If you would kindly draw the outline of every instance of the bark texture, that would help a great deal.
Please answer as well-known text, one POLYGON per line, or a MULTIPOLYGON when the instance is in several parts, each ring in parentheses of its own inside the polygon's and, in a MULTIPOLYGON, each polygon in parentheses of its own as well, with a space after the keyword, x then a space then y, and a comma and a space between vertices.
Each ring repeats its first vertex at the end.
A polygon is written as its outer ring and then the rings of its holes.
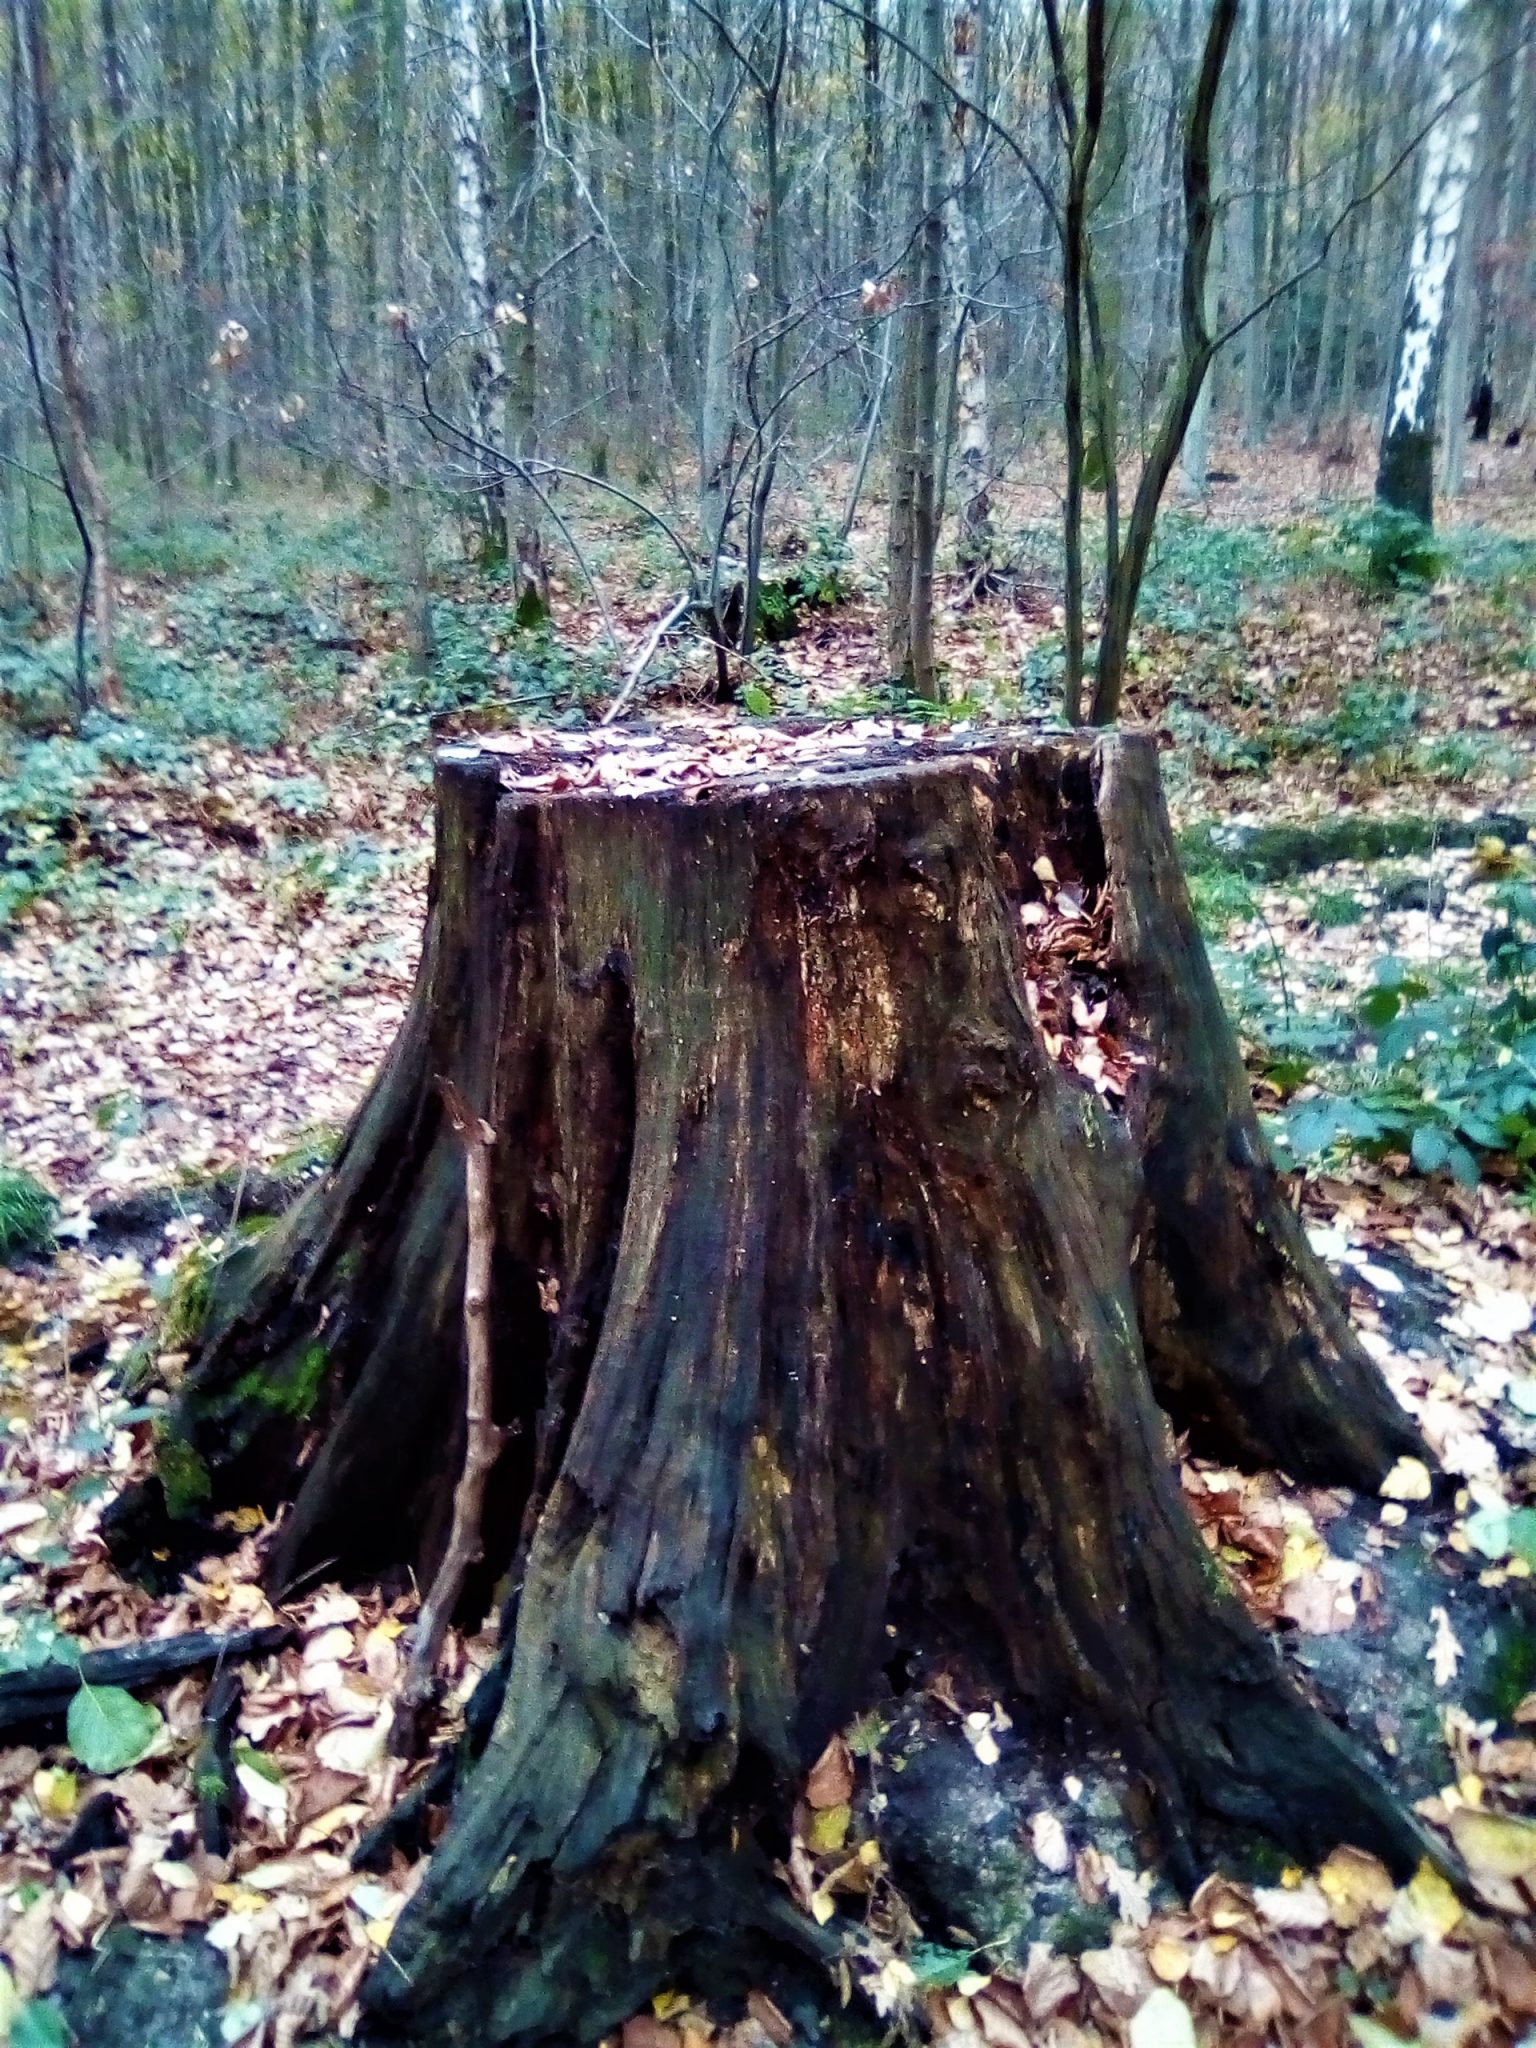
POLYGON ((445 1835, 365 1994, 373 2035, 442 2046, 595 2037, 710 1954, 762 1940, 832 1958, 850 1930, 805 1920, 773 1875, 797 1781, 833 1731, 935 1658, 1044 1723, 1078 1716, 1111 1732, 1147 1783, 1184 1872, 1212 1814, 1316 1851, 1345 1837, 1410 1868, 1425 1848, 1416 1824, 1291 1682, 1208 1558, 1180 1503, 1168 1418, 1223 1451, 1369 1487, 1418 1440, 1351 1336, 1265 1163, 1241 1071, 1181 884, 1148 738, 877 747, 849 768, 645 797, 508 788, 502 758, 470 747, 440 757, 437 871, 417 994, 394 1051, 326 1181, 233 1272, 164 1448, 173 1507, 293 1499, 271 1561, 279 1585, 324 1567, 356 1576, 411 1562, 425 1584, 443 1550, 463 1443, 464 1172, 437 1075, 488 1114, 496 1237, 490 1319, 501 1457, 490 1479, 474 1605, 509 1571, 500 1707, 475 1740, 445 1835), (1108 893, 1114 936, 1102 970, 1118 1026, 1145 1056, 1122 1116, 1055 1064, 1028 1010, 1021 914, 1041 855, 1089 900, 1108 893))

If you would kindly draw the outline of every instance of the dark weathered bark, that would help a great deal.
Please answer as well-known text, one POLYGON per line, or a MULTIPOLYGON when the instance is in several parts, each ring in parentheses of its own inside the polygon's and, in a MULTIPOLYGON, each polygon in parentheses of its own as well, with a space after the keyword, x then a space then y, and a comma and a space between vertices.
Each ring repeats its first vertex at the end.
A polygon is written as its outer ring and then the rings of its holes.
MULTIPOLYGON (((491 1331, 502 1454, 491 1478, 471 1608, 510 1570, 503 1691, 474 1717, 450 1825, 365 1994, 375 2036, 455 2045, 595 2037, 701 1956, 770 1939, 813 1958, 838 1952, 843 1929, 804 1920, 772 1875, 797 1781, 831 1734, 929 1656, 1046 1720, 1081 1716, 1113 1733, 1157 1800, 1171 1852, 1186 1875, 1212 1814, 1314 1850, 1346 1837, 1410 1868, 1425 1848, 1416 1825, 1297 1690, 1221 1579, 1182 1509, 1164 1413, 1221 1451, 1371 1488, 1417 1439, 1350 1335, 1275 1184, 1177 871, 1149 739, 876 748, 847 767, 660 796, 558 795, 510 783, 507 753, 457 748, 440 757, 437 872, 415 1002, 388 1062, 327 1179, 225 1279, 218 1311, 163 1446, 174 1506, 294 1499, 270 1560, 273 1583, 411 1564, 425 1584, 442 1554, 463 1446, 464 1177, 437 1076, 484 1109, 496 1133, 491 1331), (1099 967, 1118 1025, 1144 1060, 1122 1115, 1053 1062, 1026 1002, 1023 911, 1041 854, 1092 903, 1106 896, 1112 936, 1099 967)), ((152 1497, 117 1520, 121 1534, 151 1522, 152 1497)))

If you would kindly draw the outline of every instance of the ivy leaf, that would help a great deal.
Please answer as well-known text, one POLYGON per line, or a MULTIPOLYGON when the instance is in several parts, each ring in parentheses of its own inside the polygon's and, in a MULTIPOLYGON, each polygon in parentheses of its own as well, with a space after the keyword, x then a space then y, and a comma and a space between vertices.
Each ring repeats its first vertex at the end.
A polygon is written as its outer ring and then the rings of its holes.
POLYGON ((160 1712, 120 1687, 82 1685, 69 1706, 66 1728, 69 1747, 83 1766, 97 1775, 112 1775, 140 1762, 152 1746, 163 1724, 160 1712))

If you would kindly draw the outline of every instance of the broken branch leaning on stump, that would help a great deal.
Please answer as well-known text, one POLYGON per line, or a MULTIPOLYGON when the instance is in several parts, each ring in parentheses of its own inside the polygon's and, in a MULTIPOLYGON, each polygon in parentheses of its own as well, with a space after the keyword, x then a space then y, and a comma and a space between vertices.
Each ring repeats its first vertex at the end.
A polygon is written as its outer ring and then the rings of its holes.
POLYGON ((453 1499, 449 1541, 419 1616, 392 1739, 398 1753, 413 1746, 416 1717, 431 1692, 444 1636, 468 1570, 481 1556, 481 1524, 487 1479, 500 1449, 501 1435, 492 1414, 493 1382, 489 1310, 494 1233, 491 1176, 492 1125, 471 1112, 453 1082, 440 1076, 437 1083, 451 1124, 464 1146, 467 1225, 464 1326, 467 1363, 464 1461, 453 1499))

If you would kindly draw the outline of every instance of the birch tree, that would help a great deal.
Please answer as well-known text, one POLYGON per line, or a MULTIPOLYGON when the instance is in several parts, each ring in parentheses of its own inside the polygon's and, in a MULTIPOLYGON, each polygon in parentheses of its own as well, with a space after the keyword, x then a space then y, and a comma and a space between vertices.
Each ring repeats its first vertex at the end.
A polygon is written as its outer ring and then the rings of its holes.
POLYGON ((485 475, 479 495, 483 536, 482 558, 488 561, 511 558, 513 544, 507 527, 504 473, 506 377, 498 321, 499 300, 490 268, 495 226, 495 201, 487 139, 485 69, 478 0, 451 0, 449 63, 451 93, 450 120, 454 178, 455 224, 462 268, 463 302, 468 344, 467 384, 471 425, 485 475))
POLYGON ((1436 108, 1437 118, 1424 145, 1405 296, 1383 424, 1376 488, 1377 503, 1432 525, 1437 404, 1448 331, 1451 285, 1468 191, 1475 165, 1480 109, 1468 83, 1472 60, 1470 0, 1451 0, 1438 30, 1437 67, 1442 82, 1436 108))

